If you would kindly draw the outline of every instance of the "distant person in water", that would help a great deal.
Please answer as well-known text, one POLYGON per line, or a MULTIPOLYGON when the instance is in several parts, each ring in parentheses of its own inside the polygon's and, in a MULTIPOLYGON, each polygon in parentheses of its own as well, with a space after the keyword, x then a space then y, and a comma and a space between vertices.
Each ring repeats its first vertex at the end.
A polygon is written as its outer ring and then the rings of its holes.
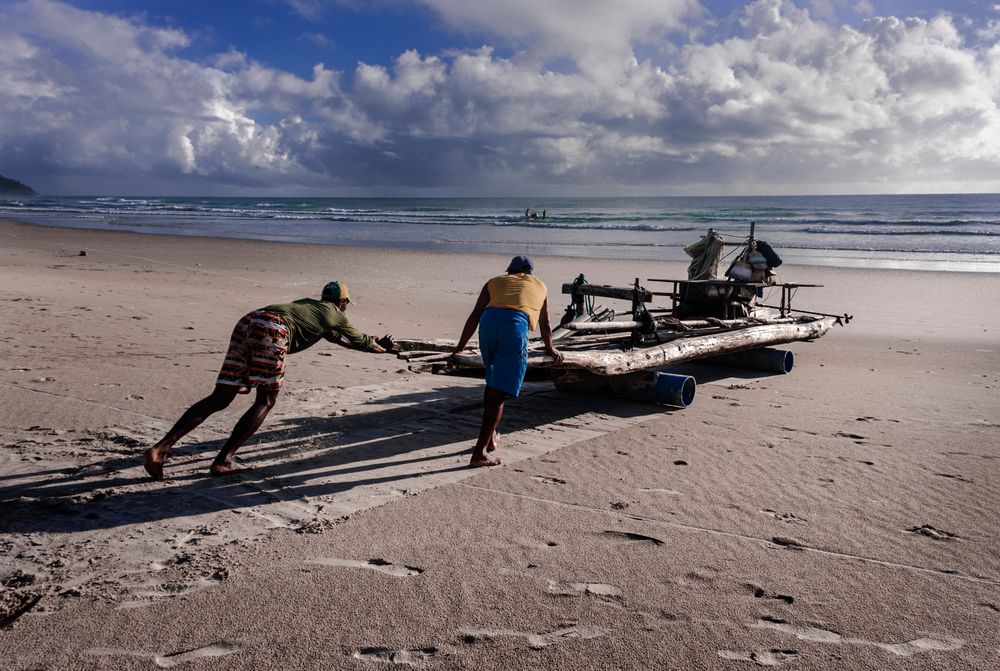
POLYGON ((344 315, 351 301, 347 285, 335 281, 324 285, 320 300, 305 298, 286 304, 275 304, 249 313, 239 320, 233 331, 229 347, 212 393, 189 408, 166 435, 144 454, 144 469, 155 479, 163 478, 163 465, 173 445, 213 414, 228 407, 238 394, 247 394, 255 387, 257 391, 255 401, 248 411, 241 417, 210 468, 211 475, 226 475, 239 470, 233 460, 234 454, 258 429, 275 403, 284 378, 286 356, 306 349, 321 339, 349 348, 376 353, 384 353, 396 349, 391 336, 376 339, 357 330, 344 315))
POLYGON ((556 364, 563 362, 563 356, 553 345, 547 305, 547 289, 541 281, 533 275, 533 263, 526 256, 518 256, 511 261, 507 269, 507 274, 490 279, 483 287, 476 304, 467 320, 452 356, 462 352, 478 326, 479 332, 479 345, 486 372, 486 383, 481 430, 473 450, 470 464, 472 468, 500 465, 501 461, 485 454, 496 450, 497 430, 507 397, 518 397, 527 367, 528 332, 538 327, 546 350, 556 364))
POLYGON ((542 214, 542 220, 546 219, 547 215, 547 212, 544 208, 542 214))

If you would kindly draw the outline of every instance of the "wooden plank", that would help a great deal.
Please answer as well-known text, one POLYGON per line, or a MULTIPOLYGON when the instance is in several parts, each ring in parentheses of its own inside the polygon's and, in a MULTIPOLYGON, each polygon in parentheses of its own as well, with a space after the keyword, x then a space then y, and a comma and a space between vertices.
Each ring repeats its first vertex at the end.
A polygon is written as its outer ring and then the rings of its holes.
MULTIPOLYGON (((636 289, 633 287, 614 287, 607 285, 603 285, 583 284, 579 285, 569 284, 562 284, 562 292, 565 294, 571 294, 575 291, 579 294, 632 301, 636 294, 636 289)), ((639 292, 642 302, 652 302, 652 296, 648 290, 640 289, 639 292)))

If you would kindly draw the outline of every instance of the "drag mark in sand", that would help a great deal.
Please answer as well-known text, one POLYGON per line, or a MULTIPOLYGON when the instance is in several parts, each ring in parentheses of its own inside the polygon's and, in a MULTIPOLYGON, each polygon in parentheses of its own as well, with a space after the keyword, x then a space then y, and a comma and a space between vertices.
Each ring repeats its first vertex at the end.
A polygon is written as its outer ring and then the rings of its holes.
POLYGON ((437 652, 437 648, 433 647, 397 650, 381 647, 368 647, 355 651, 353 658, 366 661, 403 665, 415 665, 433 658, 437 652))
POLYGON ((924 652, 935 651, 952 651, 960 648, 965 644, 963 640, 945 636, 930 636, 896 644, 888 644, 865 639, 845 638, 839 633, 815 627, 795 625, 778 618, 764 617, 757 621, 756 627, 771 629, 795 636, 799 640, 821 643, 839 643, 876 647, 896 656, 907 657, 924 652))
POLYGON ((96 648, 85 650, 84 654, 96 656, 124 656, 146 658, 151 659, 158 667, 168 668, 180 665, 203 658, 224 656, 243 651, 247 646, 239 641, 222 641, 214 644, 176 653, 164 654, 132 650, 105 648, 96 648))
POLYGON ((550 476, 546 476, 534 475, 532 479, 545 484, 565 485, 567 482, 559 478, 550 476))
POLYGON ((375 558, 366 561, 362 561, 334 558, 320 558, 306 563, 328 566, 333 566, 355 568, 361 568, 373 570, 397 577, 409 577, 421 574, 425 571, 418 567, 395 565, 383 559, 375 558))
POLYGON ((547 589, 550 593, 562 596, 575 596, 592 595, 607 599, 621 599, 624 595, 621 589, 613 585, 600 583, 583 583, 549 580, 547 589))
POLYGON ((607 636, 611 631, 595 626, 579 625, 544 633, 521 632, 509 630, 461 630, 465 643, 471 644, 480 639, 489 639, 505 637, 525 638, 531 649, 541 649, 553 645, 578 640, 587 640, 607 636))
POLYGON ((6 387, 24 392, 32 392, 47 395, 78 402, 82 404, 100 407, 140 417, 160 423, 166 423, 167 420, 117 406, 99 402, 66 394, 16 385, 3 382, 0 382, 0 386, 6 387))

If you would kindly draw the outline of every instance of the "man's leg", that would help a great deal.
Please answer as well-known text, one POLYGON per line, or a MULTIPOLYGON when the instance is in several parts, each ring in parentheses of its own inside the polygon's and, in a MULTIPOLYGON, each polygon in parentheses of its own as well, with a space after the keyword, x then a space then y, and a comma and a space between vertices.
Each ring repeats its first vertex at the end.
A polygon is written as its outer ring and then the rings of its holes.
POLYGON ((223 475, 232 473, 239 470, 232 461, 233 455, 257 430, 263 422, 271 409, 275 405, 278 393, 277 389, 271 390, 258 386, 255 402, 236 424, 231 435, 210 467, 211 475, 223 475))
POLYGON ((507 393, 486 385, 484 396, 484 409, 480 434, 474 449, 470 463, 470 467, 478 467, 500 465, 501 461, 487 456, 485 452, 488 446, 492 443, 494 435, 502 417, 507 393))
POLYGON ((228 407, 238 392, 238 388, 231 385, 217 384, 211 394, 197 402, 188 409, 164 437, 144 454, 144 466, 149 475, 156 479, 162 478, 163 472, 163 464, 169 451, 176 442, 202 423, 211 415, 228 407))

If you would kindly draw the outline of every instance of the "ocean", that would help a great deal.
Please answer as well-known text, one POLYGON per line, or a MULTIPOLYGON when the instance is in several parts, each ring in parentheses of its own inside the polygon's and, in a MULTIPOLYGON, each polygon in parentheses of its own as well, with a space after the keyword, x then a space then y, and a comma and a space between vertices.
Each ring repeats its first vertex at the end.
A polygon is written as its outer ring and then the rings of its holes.
POLYGON ((753 221, 757 239, 767 241, 785 262, 811 265, 972 272, 1000 272, 1000 194, 971 195, 816 196, 804 197, 659 197, 510 199, 506 198, 73 197, 0 198, 0 217, 51 226, 192 236, 230 237, 273 241, 582 257, 686 261, 682 247, 700 238, 710 227, 724 236, 729 251, 747 236, 753 221))

